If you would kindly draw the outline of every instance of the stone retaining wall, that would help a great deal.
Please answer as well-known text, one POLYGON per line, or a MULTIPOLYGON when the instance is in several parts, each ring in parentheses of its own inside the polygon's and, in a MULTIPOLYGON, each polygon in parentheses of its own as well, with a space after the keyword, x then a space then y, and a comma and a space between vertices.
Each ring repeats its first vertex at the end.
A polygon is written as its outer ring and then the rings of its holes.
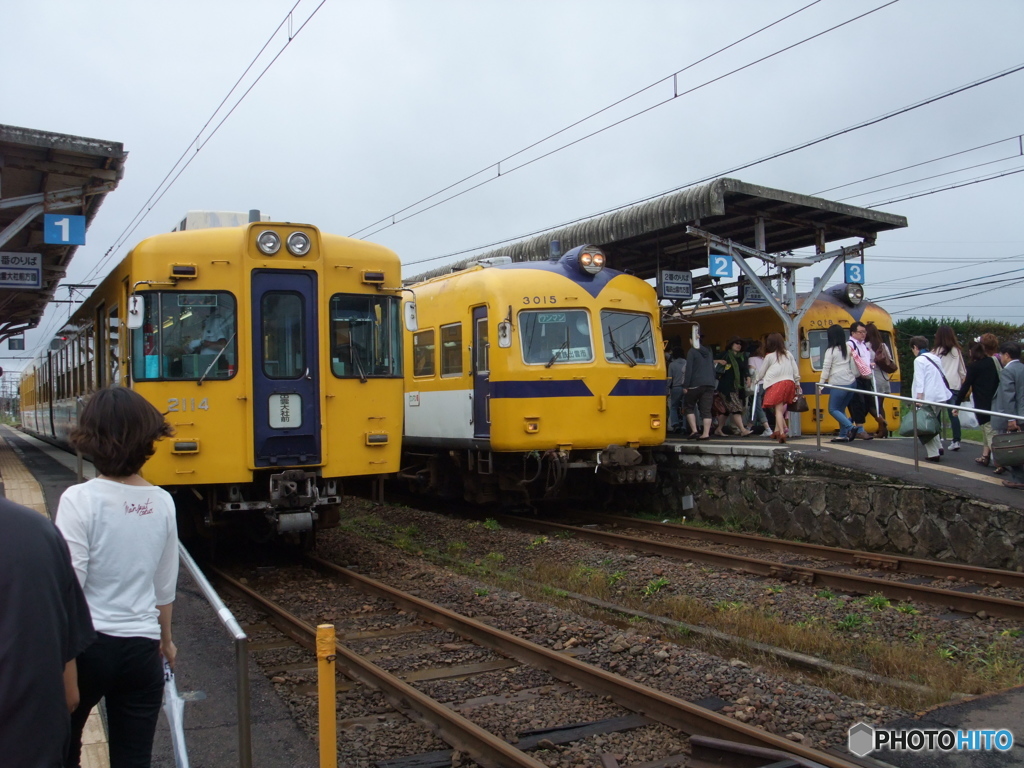
POLYGON ((776 452, 768 469, 738 472, 688 465, 685 454, 659 453, 659 482, 647 493, 629 500, 635 508, 653 509, 668 516, 727 523, 747 532, 764 532, 791 539, 839 547, 958 562, 988 567, 1024 571, 1024 514, 1018 509, 856 471, 814 460, 796 452, 776 452), (687 496, 692 495, 693 509, 686 509, 687 496))

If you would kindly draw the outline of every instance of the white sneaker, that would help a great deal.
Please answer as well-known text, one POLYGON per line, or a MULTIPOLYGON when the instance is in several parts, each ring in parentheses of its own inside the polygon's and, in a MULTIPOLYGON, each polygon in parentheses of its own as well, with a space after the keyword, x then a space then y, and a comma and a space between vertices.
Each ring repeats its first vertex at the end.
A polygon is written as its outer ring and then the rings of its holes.
POLYGON ((958 451, 961 447, 961 443, 958 441, 951 441, 948 447, 950 451, 958 451))
POLYGON ((765 437, 770 437, 774 434, 770 427, 766 427, 760 436, 765 437))

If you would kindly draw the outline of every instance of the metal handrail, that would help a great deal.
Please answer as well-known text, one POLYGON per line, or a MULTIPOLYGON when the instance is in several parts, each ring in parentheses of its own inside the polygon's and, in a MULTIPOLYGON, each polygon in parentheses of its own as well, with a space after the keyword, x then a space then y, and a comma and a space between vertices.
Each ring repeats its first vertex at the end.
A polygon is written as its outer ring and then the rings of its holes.
POLYGON ((1019 420, 1024 421, 1024 416, 975 408, 961 405, 923 400, 865 390, 854 387, 849 387, 819 382, 815 382, 815 398, 817 442, 817 450, 823 450, 821 444, 821 419, 822 413, 820 400, 823 388, 847 391, 911 403, 915 414, 914 421, 914 452, 915 470, 919 472, 919 448, 920 442, 917 431, 916 411, 923 405, 958 411, 962 410, 978 414, 1003 417, 1009 420, 1019 420))
POLYGON ((216 592, 184 546, 179 541, 179 557, 181 562, 197 584, 223 625, 234 638, 236 653, 239 763, 240 768, 252 768, 251 731, 251 715, 248 664, 248 637, 238 622, 216 592))

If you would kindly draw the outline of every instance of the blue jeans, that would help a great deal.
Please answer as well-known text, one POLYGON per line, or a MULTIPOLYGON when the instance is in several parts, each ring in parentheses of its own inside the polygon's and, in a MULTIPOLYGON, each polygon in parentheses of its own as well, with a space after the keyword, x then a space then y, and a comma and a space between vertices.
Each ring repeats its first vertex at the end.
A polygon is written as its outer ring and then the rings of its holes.
POLYGON ((673 431, 680 430, 683 424, 683 418, 681 414, 681 409, 684 393, 683 387, 670 387, 669 425, 669 429, 673 431))
POLYGON ((831 416, 836 419, 840 426, 840 430, 839 437, 845 437, 852 436, 852 430, 855 428, 853 422, 847 417, 846 412, 847 408, 854 397, 859 396, 858 393, 842 390, 832 390, 829 395, 829 401, 828 410, 831 416))

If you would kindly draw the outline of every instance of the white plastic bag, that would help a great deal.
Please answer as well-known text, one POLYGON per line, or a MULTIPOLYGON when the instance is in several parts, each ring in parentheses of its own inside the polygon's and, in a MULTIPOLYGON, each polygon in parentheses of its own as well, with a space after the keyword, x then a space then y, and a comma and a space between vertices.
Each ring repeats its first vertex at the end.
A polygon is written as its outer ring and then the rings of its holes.
MULTIPOLYGON (((977 429, 980 425, 976 414, 968 411, 959 411, 959 418, 962 428, 971 429, 977 429)), ((968 407, 974 407, 973 393, 966 404, 968 407)))

